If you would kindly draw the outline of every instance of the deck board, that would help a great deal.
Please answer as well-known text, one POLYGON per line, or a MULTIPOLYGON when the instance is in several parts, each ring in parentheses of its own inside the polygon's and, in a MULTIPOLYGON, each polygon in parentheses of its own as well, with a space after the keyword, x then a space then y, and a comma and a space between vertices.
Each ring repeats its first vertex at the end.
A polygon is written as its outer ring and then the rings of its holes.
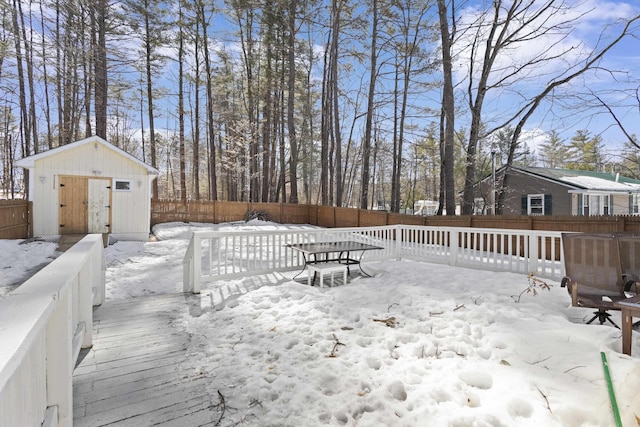
POLYGON ((181 326, 181 318, 188 313, 198 314, 201 304, 199 295, 175 294, 133 298, 123 301, 108 301, 94 311, 94 324, 93 347, 82 354, 73 376, 74 426, 138 426, 163 425, 187 426, 210 425, 221 416, 215 407, 217 396, 211 396, 207 388, 211 381, 199 368, 197 359, 188 355, 191 337, 181 326))

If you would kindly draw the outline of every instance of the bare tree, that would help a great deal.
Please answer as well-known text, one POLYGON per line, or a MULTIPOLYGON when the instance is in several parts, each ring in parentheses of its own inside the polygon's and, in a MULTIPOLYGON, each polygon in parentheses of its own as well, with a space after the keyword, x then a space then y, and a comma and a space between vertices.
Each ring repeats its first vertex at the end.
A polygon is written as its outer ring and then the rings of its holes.
POLYGON ((295 53, 296 39, 296 16, 297 0, 290 0, 288 11, 288 41, 287 45, 288 61, 288 72, 287 89, 288 93, 287 106, 287 122, 290 153, 289 172, 290 192, 289 203, 298 203, 298 180, 297 176, 298 160, 298 142, 296 132, 296 126, 294 118, 295 112, 296 76, 296 57, 295 53))
POLYGON ((12 16, 17 70, 19 97, 20 115, 22 126, 21 132, 22 138, 22 156, 29 156, 31 153, 31 142, 30 118, 28 113, 25 77, 23 47, 22 43, 23 37, 23 30, 20 24, 22 23, 21 1, 13 0, 12 16))
MULTIPOLYGON (((455 104, 453 80, 451 46, 452 44, 452 38, 455 34, 455 5, 453 0, 451 2, 452 27, 449 26, 449 21, 448 8, 444 0, 437 0, 440 24, 443 77, 441 127, 441 135, 442 147, 441 151, 443 155, 441 173, 441 193, 444 193, 445 206, 447 215, 455 215, 455 204, 454 157, 454 143, 455 125, 454 118, 455 104)), ((442 196, 438 214, 442 214, 442 196)))
MULTIPOLYGON (((147 118, 149 126, 149 155, 152 168, 158 168, 158 153, 156 129, 155 125, 156 119, 155 101, 157 96, 155 92, 154 83, 158 76, 160 67, 164 65, 166 58, 158 53, 161 47, 167 43, 165 35, 165 12, 158 0, 130 0, 125 3, 126 16, 129 18, 132 31, 140 37, 142 62, 140 69, 145 88, 145 98, 147 106, 147 118)), ((158 199, 158 180, 153 180, 152 197, 158 199)), ((144 135, 144 123, 141 123, 143 130, 144 135)), ((142 143, 144 148, 144 137, 142 143)))
MULTIPOLYGON (((620 36, 602 48, 594 50, 585 57, 581 57, 554 76, 545 75, 544 79, 537 78, 535 83, 532 77, 543 75, 542 67, 560 59, 566 60, 579 47, 562 45, 570 30, 587 12, 580 14, 571 13, 571 6, 560 0, 547 0, 543 2, 523 1, 507 2, 497 0, 492 3, 492 9, 479 15, 468 27, 474 29, 468 49, 469 55, 469 66, 466 96, 471 117, 471 123, 467 145, 466 171, 462 204, 462 214, 472 213, 475 187, 476 152, 485 124, 483 108, 488 95, 493 89, 502 91, 526 81, 529 91, 535 92, 534 85, 542 88, 534 95, 525 97, 524 104, 506 119, 487 130, 487 135, 511 122, 514 130, 506 164, 507 168, 512 164, 524 125, 537 109, 543 100, 555 90, 596 66, 608 50, 627 34, 630 24, 639 18, 635 17, 628 21, 620 36), (498 61, 501 54, 507 55, 514 50, 552 34, 556 36, 548 46, 507 65, 498 61)), ((498 213, 500 207, 506 183, 502 181, 502 187, 498 201, 498 213)))
POLYGON ((213 79, 211 63, 211 59, 209 51, 209 37, 208 33, 209 23, 205 13, 205 2, 202 0, 195 0, 196 14, 201 25, 202 29, 202 39, 206 80, 206 96, 207 102, 206 106, 207 124, 207 136, 209 151, 208 167, 209 175, 209 195, 211 200, 218 200, 217 181, 217 157, 215 141, 215 129, 213 97, 213 79))
MULTIPOLYGON (((557 77, 553 78, 528 102, 513 116, 517 119, 510 145, 509 155, 507 161, 507 168, 512 164, 519 142, 520 136, 525 125, 544 99, 548 96, 556 89, 572 81, 578 77, 598 66, 603 57, 616 45, 631 33, 633 27, 640 19, 640 15, 636 15, 624 22, 617 36, 612 39, 601 47, 591 52, 586 59, 582 61, 569 71, 557 77)), ((498 199, 498 210, 503 205, 506 195, 506 189, 508 185, 508 174, 505 174, 501 184, 498 199)))
POLYGON ((179 138, 179 148, 180 200, 187 201, 186 176, 185 129, 184 90, 184 60, 185 56, 184 39, 185 38, 183 28, 185 26, 183 8, 181 1, 178 7, 178 55, 177 59, 178 65, 178 106, 179 138))
POLYGON ((378 69, 377 65, 378 45, 377 47, 378 27, 378 0, 372 0, 370 11, 372 15, 371 18, 372 22, 369 73, 369 87, 365 131, 362 146, 362 171, 361 186, 360 209, 368 209, 368 200, 370 177, 370 155, 372 138, 373 116, 374 115, 376 82, 378 69))
POLYGON ((427 18, 431 6, 430 2, 407 0, 402 2, 392 3, 391 8, 397 14, 397 18, 391 18, 390 27, 399 30, 397 40, 391 43, 396 57, 394 92, 394 106, 393 163, 391 181, 391 211, 399 213, 401 201, 402 170, 406 125, 410 108, 409 101, 410 89, 417 89, 417 76, 428 69, 427 56, 421 47, 428 45, 430 33, 427 18))
POLYGON ((95 105, 96 127, 96 135, 106 139, 107 137, 107 110, 108 88, 107 53, 106 43, 107 31, 107 12, 109 8, 108 0, 96 0, 89 3, 92 5, 92 14, 95 24, 94 32, 96 39, 96 43, 92 48, 94 56, 95 105))

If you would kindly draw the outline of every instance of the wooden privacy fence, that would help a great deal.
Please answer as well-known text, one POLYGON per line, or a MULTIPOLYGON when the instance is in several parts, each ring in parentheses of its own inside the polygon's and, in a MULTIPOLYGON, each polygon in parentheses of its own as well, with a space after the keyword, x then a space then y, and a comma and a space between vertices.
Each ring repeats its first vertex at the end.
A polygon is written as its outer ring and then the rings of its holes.
POLYGON ((368 227, 392 225, 412 225, 440 227, 492 228, 520 230, 584 232, 595 233, 620 232, 633 232, 640 233, 640 216, 524 216, 520 215, 500 216, 418 216, 363 209, 313 205, 277 203, 258 203, 215 201, 199 201, 152 200, 151 225, 175 221, 192 222, 217 223, 246 220, 248 211, 258 211, 267 213, 274 222, 294 224, 310 224, 327 228, 368 227))
MULTIPOLYGON (((629 232, 640 233, 640 216, 601 216, 595 217, 573 216, 418 216, 352 208, 299 204, 208 201, 151 200, 151 225, 170 222, 187 222, 220 223, 246 220, 248 212, 260 212, 268 214, 272 221, 285 224, 309 224, 329 228, 364 227, 395 225, 413 225, 437 227, 494 228, 503 229, 547 231, 587 232, 592 233, 629 232)), ((31 223, 32 225, 31 202, 23 200, 0 200, 0 239, 16 239, 32 237, 31 223)))
POLYGON ((30 236, 31 212, 31 203, 25 200, 0 200, 0 239, 15 239, 26 238, 30 236))
POLYGON ((177 200, 161 200, 153 199, 151 205, 151 225, 176 221, 182 222, 220 223, 246 220, 248 211, 268 213, 272 221, 280 223, 303 224, 309 223, 309 205, 274 203, 258 203, 215 201, 189 201, 185 202, 177 200))

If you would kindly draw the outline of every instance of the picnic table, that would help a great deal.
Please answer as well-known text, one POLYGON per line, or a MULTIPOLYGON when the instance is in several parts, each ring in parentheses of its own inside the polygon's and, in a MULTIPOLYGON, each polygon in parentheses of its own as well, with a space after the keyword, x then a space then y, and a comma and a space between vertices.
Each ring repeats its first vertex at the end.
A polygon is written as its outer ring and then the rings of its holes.
POLYGON ((325 263, 338 263, 346 266, 348 274, 349 272, 349 265, 357 265, 361 273, 369 277, 371 276, 362 269, 361 261, 365 252, 373 250, 379 250, 384 249, 383 247, 355 241, 336 241, 334 242, 323 242, 309 243, 287 244, 285 246, 301 253, 304 260, 304 265, 302 269, 294 278, 300 275, 309 265, 325 263))

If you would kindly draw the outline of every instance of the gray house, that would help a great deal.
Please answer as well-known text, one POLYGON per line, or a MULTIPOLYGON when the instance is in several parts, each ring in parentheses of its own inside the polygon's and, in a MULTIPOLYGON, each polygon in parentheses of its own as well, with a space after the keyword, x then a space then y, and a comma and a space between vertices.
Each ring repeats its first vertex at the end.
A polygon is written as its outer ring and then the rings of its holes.
MULTIPOLYGON (((587 216, 608 215, 640 215, 640 180, 633 179, 616 174, 601 172, 531 167, 511 167, 508 171, 508 188, 502 210, 502 214, 531 215, 583 215, 587 216)), ((492 193, 494 177, 490 175, 478 183, 474 208, 475 214, 491 214, 494 199, 492 193)), ((506 168, 501 168, 496 173, 495 182, 500 183, 506 168)))

